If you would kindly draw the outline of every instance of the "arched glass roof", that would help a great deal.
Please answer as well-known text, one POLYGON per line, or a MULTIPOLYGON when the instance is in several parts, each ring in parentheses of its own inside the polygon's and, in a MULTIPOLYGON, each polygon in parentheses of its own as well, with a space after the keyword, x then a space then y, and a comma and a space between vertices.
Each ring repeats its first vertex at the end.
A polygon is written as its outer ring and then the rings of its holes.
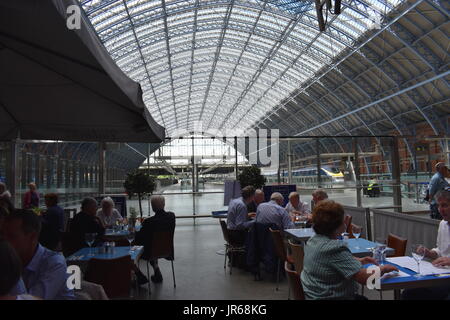
POLYGON ((333 59, 347 48, 352 46, 363 33, 372 28, 403 0, 352 0, 342 1, 342 13, 337 16, 329 15, 327 31, 320 33, 313 1, 299 1, 305 5, 294 7, 286 0, 79 0, 83 8, 105 46, 120 68, 131 78, 140 83, 144 92, 144 100, 155 120, 165 127, 169 136, 176 130, 193 131, 195 122, 201 121, 204 131, 212 129, 250 128, 322 68, 332 63, 333 59))

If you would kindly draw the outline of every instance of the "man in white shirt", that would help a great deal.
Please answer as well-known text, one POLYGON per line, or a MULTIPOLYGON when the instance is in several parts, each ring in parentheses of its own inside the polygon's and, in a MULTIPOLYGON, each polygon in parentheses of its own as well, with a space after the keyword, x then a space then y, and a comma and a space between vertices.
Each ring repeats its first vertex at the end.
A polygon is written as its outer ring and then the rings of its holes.
MULTIPOLYGON (((425 248, 425 257, 426 257, 432 260, 433 265, 441 267, 446 266, 450 266, 450 187, 447 187, 435 195, 439 212, 443 218, 439 225, 436 248, 430 250, 425 248)), ((414 289, 405 290, 402 295, 402 298, 408 300, 426 300, 433 300, 450 299, 450 286, 439 287, 414 289)))
POLYGON ((309 205, 305 202, 300 201, 300 195, 296 192, 291 192, 288 197, 289 201, 285 208, 288 212, 293 220, 296 215, 301 216, 307 218, 308 220, 311 218, 309 205))

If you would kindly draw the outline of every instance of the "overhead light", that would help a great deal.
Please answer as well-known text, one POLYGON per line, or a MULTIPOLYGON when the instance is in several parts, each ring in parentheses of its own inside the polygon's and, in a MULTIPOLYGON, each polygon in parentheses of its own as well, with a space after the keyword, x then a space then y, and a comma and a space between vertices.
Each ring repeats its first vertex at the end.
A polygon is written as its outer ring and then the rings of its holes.
POLYGON ((334 7, 333 5, 332 7, 332 2, 333 0, 315 0, 316 11, 318 20, 319 28, 319 29, 322 33, 326 28, 326 24, 328 20, 328 13, 337 15, 341 13, 341 0, 334 0, 334 7), (324 5, 325 7, 325 17, 324 19, 323 11, 324 5), (331 11, 333 7, 334 11, 331 11))

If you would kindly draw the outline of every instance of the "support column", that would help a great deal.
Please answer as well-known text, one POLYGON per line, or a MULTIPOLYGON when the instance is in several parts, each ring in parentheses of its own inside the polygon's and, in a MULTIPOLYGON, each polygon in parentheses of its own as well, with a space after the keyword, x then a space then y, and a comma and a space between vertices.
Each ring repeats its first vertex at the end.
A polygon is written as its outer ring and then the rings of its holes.
POLYGON ((292 157, 293 157, 291 149, 291 142, 292 141, 288 140, 288 145, 287 149, 288 155, 288 184, 292 184, 292 157))
POLYGON ((394 208, 394 212, 402 212, 401 185, 400 187, 401 182, 400 171, 400 160, 398 147, 399 147, 398 141, 398 137, 392 137, 391 144, 391 160, 392 166, 393 196, 393 202, 394 206, 399 206, 399 208, 394 208))
POLYGON ((360 172, 359 154, 358 147, 358 140, 355 136, 353 139, 354 163, 355 175, 356 196, 357 203, 357 207, 362 207, 361 185, 360 172))
MULTIPOLYGON (((64 187, 67 189, 68 189, 71 187, 70 180, 71 171, 70 164, 70 160, 65 159, 67 160, 63 161, 65 162, 65 182, 64 187)), ((68 193, 68 190, 67 191, 66 189, 66 194, 68 193)))
POLYGON ((317 170, 317 180, 318 188, 322 188, 321 177, 320 172, 321 174, 321 166, 320 149, 320 142, 319 138, 316 138, 316 152, 317 170))
POLYGON ((63 166, 63 162, 58 155, 56 161, 57 162, 57 166, 56 171, 57 180, 56 187, 58 188, 62 188, 63 186, 63 174, 62 170, 63 166))
POLYGON ((18 165, 18 150, 16 140, 12 140, 9 144, 7 151, 7 157, 6 162, 7 160, 6 173, 6 183, 12 197, 11 199, 14 205, 18 207, 20 199, 16 196, 18 187, 19 187, 19 183, 18 178, 16 172, 18 165))
POLYGON ((106 143, 104 142, 100 142, 98 146, 99 152, 99 171, 98 169, 99 176, 98 174, 99 187, 98 185, 99 194, 104 194, 105 192, 106 171, 105 169, 106 165, 105 161, 106 155, 106 143))
POLYGON ((235 155, 235 172, 236 180, 238 180, 238 174, 239 176, 238 167, 238 152, 237 137, 234 137, 234 141, 235 155))
POLYGON ((46 165, 46 177, 47 175, 46 182, 46 187, 48 190, 53 189, 53 186, 52 186, 54 178, 54 161, 52 157, 48 155, 45 157, 46 165))

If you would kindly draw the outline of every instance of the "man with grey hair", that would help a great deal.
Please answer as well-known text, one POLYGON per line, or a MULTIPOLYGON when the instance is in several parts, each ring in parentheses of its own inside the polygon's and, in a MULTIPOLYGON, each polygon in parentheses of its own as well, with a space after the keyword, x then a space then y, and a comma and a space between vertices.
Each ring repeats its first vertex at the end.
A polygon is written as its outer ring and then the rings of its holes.
POLYGON ((300 215, 306 216, 311 212, 307 203, 300 200, 300 196, 298 192, 291 192, 289 195, 289 202, 286 206, 285 208, 291 216, 300 215))
MULTIPOLYGON (((154 232, 174 232, 175 228, 175 214, 172 212, 168 212, 164 210, 165 206, 165 198, 160 195, 153 195, 150 199, 152 209, 155 213, 155 215, 144 220, 140 231, 136 235, 135 243, 138 245, 144 245, 144 251, 142 257, 145 260, 149 260, 154 270, 154 274, 150 279, 155 283, 160 283, 163 279, 161 272, 159 268, 157 259, 155 260, 150 260, 152 256, 151 248, 153 240, 159 240, 153 238, 154 232)), ((174 250, 172 247, 172 256, 166 259, 173 260, 174 250)))
POLYGON ((255 213, 256 215, 257 208, 259 205, 259 204, 263 203, 265 199, 265 195, 263 191, 260 189, 256 189, 254 195, 253 201, 248 204, 247 205, 247 209, 248 213, 255 213))
POLYGON ((101 207, 102 208, 97 211, 97 215, 105 228, 111 228, 116 225, 117 221, 122 222, 123 218, 117 209, 114 208, 115 204, 112 198, 110 197, 106 197, 102 199, 101 203, 101 207))
MULTIPOLYGON (((439 212, 442 217, 442 221, 440 222, 437 236, 436 247, 430 250, 426 248, 422 248, 425 257, 431 260, 433 265, 441 268, 450 266, 450 187, 446 187, 442 190, 437 192, 436 196, 435 196, 439 212)), ((416 289, 407 289, 402 294, 402 299, 409 300, 433 300, 450 299, 450 287, 448 284, 441 287, 422 288, 416 289)))
POLYGON ((70 233, 73 239, 77 244, 77 250, 86 247, 85 236, 86 233, 96 233, 97 235, 96 242, 101 240, 105 232, 105 228, 100 220, 96 215, 97 211, 97 202, 94 198, 88 197, 83 199, 81 203, 81 211, 75 215, 71 223, 70 228, 70 233))
POLYGON ((316 189, 312 194, 313 199, 312 200, 314 206, 316 206, 320 201, 328 199, 328 196, 326 192, 322 189, 316 189))
POLYGON ((276 192, 272 194, 269 202, 263 203, 260 204, 257 210, 256 217, 256 223, 267 224, 276 224, 279 228, 281 230, 292 228, 296 228, 285 208, 282 207, 284 200, 283 196, 280 193, 276 192))
POLYGON ((4 198, 11 199, 11 195, 9 191, 8 191, 5 183, 1 182, 0 183, 0 198, 4 198))
POLYGON ((435 166, 436 172, 433 176, 430 181, 428 190, 429 194, 430 212, 430 216, 432 219, 436 219, 440 220, 442 217, 439 212, 438 207, 435 196, 438 192, 449 186, 449 184, 445 178, 447 177, 448 173, 448 168, 444 162, 438 162, 435 166))

